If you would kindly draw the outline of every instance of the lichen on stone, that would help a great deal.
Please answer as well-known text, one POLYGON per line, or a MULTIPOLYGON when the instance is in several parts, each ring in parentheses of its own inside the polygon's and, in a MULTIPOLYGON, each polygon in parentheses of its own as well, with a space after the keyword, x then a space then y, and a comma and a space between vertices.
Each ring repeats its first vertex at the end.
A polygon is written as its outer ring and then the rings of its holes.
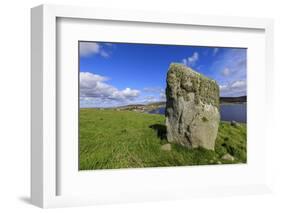
POLYGON ((186 94, 193 92, 195 95, 194 100, 198 105, 201 102, 214 105, 214 106, 219 107, 219 88, 215 81, 210 79, 188 67, 182 64, 172 63, 168 71, 167 76, 167 85, 171 85, 166 91, 170 88, 176 88, 176 91, 171 91, 172 95, 182 96, 186 100, 190 99, 186 94), (177 87, 173 87, 173 85, 178 85, 177 87))
POLYGON ((190 68, 180 64, 172 63, 169 68, 167 75, 166 100, 166 116, 167 138, 169 142, 180 144, 189 148, 193 148, 202 147, 208 149, 214 150, 220 117, 219 110, 219 88, 215 81, 206 77, 190 68))

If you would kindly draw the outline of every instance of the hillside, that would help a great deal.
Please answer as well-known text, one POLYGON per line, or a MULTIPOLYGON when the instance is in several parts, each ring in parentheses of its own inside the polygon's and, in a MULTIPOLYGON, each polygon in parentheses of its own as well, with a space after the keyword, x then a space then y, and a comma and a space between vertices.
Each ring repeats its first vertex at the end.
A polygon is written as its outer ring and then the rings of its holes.
POLYGON ((117 107, 110 108, 118 111, 126 110, 125 111, 145 112, 149 112, 155 109, 162 108, 160 107, 164 107, 166 106, 166 102, 152 102, 154 103, 142 104, 128 105, 117 107))

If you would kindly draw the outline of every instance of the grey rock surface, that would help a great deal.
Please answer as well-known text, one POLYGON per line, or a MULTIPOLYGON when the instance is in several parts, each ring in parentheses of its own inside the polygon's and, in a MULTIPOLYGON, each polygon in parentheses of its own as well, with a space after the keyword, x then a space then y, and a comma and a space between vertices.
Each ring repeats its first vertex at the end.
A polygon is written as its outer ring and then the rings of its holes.
POLYGON ((171 151, 171 144, 167 143, 168 144, 165 144, 161 146, 161 150, 167 151, 171 151))
POLYGON ((221 159, 225 160, 234 161, 234 157, 228 153, 224 155, 223 155, 221 159))
POLYGON ((235 127, 239 127, 239 125, 236 121, 232 120, 231 123, 231 125, 235 127))
POLYGON ((169 142, 180 144, 188 148, 195 148, 202 147, 210 150, 214 150, 220 119, 219 106, 219 88, 215 81, 210 79, 195 71, 181 64, 171 64, 167 73, 166 102, 166 110, 165 114, 166 118, 167 138, 169 142))

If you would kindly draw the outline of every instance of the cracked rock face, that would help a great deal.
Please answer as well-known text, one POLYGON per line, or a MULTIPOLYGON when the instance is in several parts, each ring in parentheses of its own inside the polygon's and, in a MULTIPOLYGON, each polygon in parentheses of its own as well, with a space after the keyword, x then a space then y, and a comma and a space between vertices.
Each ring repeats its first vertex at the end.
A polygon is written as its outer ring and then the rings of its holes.
POLYGON ((181 64, 171 64, 167 74, 166 101, 166 110, 165 114, 166 116, 167 138, 169 142, 180 144, 188 148, 195 148, 202 147, 210 150, 214 150, 220 119, 219 106, 219 88, 215 81, 208 78, 181 64))

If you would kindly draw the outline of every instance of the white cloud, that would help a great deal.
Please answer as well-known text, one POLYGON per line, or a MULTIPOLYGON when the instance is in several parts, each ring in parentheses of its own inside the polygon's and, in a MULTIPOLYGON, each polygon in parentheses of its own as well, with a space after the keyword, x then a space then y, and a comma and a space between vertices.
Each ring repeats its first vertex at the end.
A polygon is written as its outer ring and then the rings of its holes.
POLYGON ((230 75, 231 73, 230 69, 226 67, 227 68, 224 68, 221 72, 222 75, 225 76, 225 77, 230 75))
POLYGON ((157 97, 153 96, 146 96, 145 98, 144 96, 144 101, 143 102, 147 104, 147 103, 151 103, 159 101, 159 99, 157 97))
POLYGON ((188 58, 188 63, 191 64, 195 64, 199 59, 199 54, 196 52, 194 52, 192 56, 188 58))
POLYGON ((239 88, 247 86, 246 85, 246 81, 236 81, 232 83, 231 87, 234 88, 239 88))
POLYGON ((160 100, 166 100, 166 93, 165 92, 161 92, 160 95, 160 100))
POLYGON ((247 70, 247 52, 245 49, 225 48, 219 48, 219 54, 217 54, 213 63, 209 68, 213 78, 217 81, 221 88, 221 96, 239 96, 246 95, 246 88, 247 70))
POLYGON ((214 56, 218 53, 219 49, 220 48, 214 48, 213 51, 213 56, 214 56))
POLYGON ((219 85, 220 91, 223 91, 227 89, 229 87, 226 85, 219 85))
POLYGON ((182 58, 182 63, 186 65, 187 67, 188 63, 188 60, 184 58, 183 60, 182 58))
POLYGON ((166 100, 165 89, 160 87, 145 87, 142 91, 144 92, 141 94, 145 95, 144 98, 143 103, 148 103, 155 102, 164 101, 166 100))
POLYGON ((137 90, 135 90, 128 88, 125 89, 120 91, 116 91, 115 95, 116 94, 119 94, 116 96, 127 98, 133 98, 138 96, 139 95, 139 91, 137 90))
POLYGON ((95 74, 88 72, 80 72, 80 96, 83 101, 94 100, 98 103, 103 102, 107 103, 111 101, 120 102, 125 102, 129 100, 132 100, 139 96, 140 92, 141 91, 129 88, 126 88, 122 90, 120 90, 113 86, 105 82, 109 79, 108 78, 95 74))
POLYGON ((197 52, 195 52, 191 55, 193 56, 188 57, 187 59, 183 59, 182 62, 187 66, 194 66, 197 62, 199 59, 199 53, 197 52))
POLYGON ((87 56, 92 54, 96 54, 99 53, 100 48, 99 44, 92 42, 81 42, 80 45, 80 55, 83 56, 87 56))
POLYGON ((80 50, 80 56, 85 57, 96 54, 102 55, 101 56, 106 58, 109 57, 109 53, 104 50, 100 44, 93 42, 80 42, 80 47, 79 52, 80 50))
POLYGON ((229 78, 224 78, 231 75, 231 80, 234 81, 241 80, 245 80, 246 78, 246 73, 247 69, 246 64, 247 59, 246 50, 242 49, 224 49, 224 51, 219 55, 217 57, 216 61, 212 64, 211 69, 213 73, 217 73, 217 75, 213 77, 219 82, 222 84, 229 80, 229 78))
POLYGON ((247 85, 245 80, 239 80, 228 84, 220 85, 219 84, 220 92, 220 96, 241 96, 246 95, 246 89, 247 85))
POLYGON ((160 87, 146 87, 142 90, 145 92, 150 93, 155 93, 164 92, 164 89, 160 87))
POLYGON ((104 57, 104 58, 108 58, 110 56, 109 53, 105 52, 107 51, 101 50, 100 53, 100 55, 104 57))
POLYGON ((146 104, 155 102, 166 101, 166 96, 164 92, 159 93, 161 94, 155 95, 144 96, 142 99, 138 100, 138 103, 146 104))

